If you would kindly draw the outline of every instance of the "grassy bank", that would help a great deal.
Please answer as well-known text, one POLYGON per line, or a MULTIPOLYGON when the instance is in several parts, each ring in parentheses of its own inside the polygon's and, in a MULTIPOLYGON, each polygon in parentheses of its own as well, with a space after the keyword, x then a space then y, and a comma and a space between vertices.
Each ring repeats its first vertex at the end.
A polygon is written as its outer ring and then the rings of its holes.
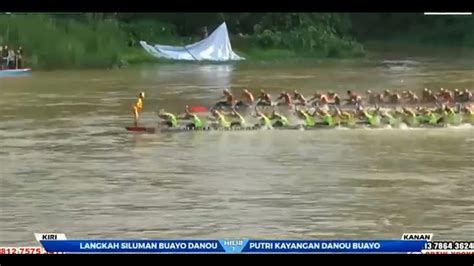
POLYGON ((1 42, 15 48, 21 45, 24 49, 24 57, 25 65, 43 69, 70 68, 93 67, 107 67, 119 62, 119 56, 127 49, 126 40, 126 36, 119 26, 117 22, 112 20, 94 20, 83 22, 72 20, 60 20, 39 14, 30 15, 0 16, 0 30, 1 42))
MULTIPOLYGON (((198 40, 198 36, 178 36, 175 25, 149 20, 138 20, 126 23, 108 18, 99 18, 92 16, 86 16, 75 18, 68 16, 55 16, 40 14, 28 14, 26 15, 0 15, 0 44, 7 44, 15 49, 19 46, 23 47, 25 65, 35 68, 44 69, 87 68, 104 68, 122 66, 133 64, 157 62, 170 62, 170 60, 157 59, 145 52, 138 43, 139 40, 145 40, 150 43, 159 43, 171 45, 185 45, 198 40)), ((339 38, 333 35, 322 37, 326 33, 311 29, 307 31, 278 32, 264 31, 259 34, 242 36, 236 35, 230 36, 233 49, 248 60, 267 60, 291 58, 343 58, 363 55, 363 47, 354 42, 339 38)))
MULTIPOLYGON (((229 27, 232 46, 236 53, 246 58, 248 62, 299 59, 326 59, 359 58, 371 54, 372 50, 404 51, 405 47, 420 47, 420 54, 427 51, 427 47, 446 47, 446 50, 459 51, 469 54, 474 50, 474 35, 471 29, 472 21, 458 20, 451 21, 447 20, 425 21, 426 18, 408 14, 404 20, 399 20, 397 14, 391 19, 387 19, 385 14, 355 15, 351 17, 346 14, 332 13, 286 13, 282 14, 270 13, 256 16, 250 13, 236 13, 232 15, 226 15, 229 27), (406 31, 404 25, 409 22, 412 26, 406 31), (364 40, 364 45, 354 39, 364 40), (376 30, 369 26, 379 25, 376 30)), ((146 14, 110 13, 87 13, 85 14, 42 14, 0 15, 0 44, 7 44, 15 49, 19 46, 24 47, 24 65, 42 69, 87 68, 104 68, 125 66, 130 64, 149 63, 171 63, 175 61, 154 58, 143 50, 138 41, 144 40, 151 44, 156 43, 182 46, 199 40, 198 35, 190 31, 204 25, 217 25, 220 18, 214 17, 213 22, 205 20, 210 16, 197 14, 176 15, 150 13, 146 14)))

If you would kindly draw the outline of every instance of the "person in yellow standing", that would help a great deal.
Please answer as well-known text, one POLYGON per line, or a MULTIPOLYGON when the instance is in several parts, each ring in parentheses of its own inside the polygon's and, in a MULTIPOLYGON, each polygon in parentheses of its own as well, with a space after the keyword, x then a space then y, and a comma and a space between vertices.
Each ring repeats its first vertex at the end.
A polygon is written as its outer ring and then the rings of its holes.
POLYGON ((145 97, 145 93, 144 92, 140 92, 137 97, 136 101, 135 102, 132 106, 132 112, 134 116, 134 126, 137 127, 138 125, 138 121, 139 115, 141 111, 143 108, 143 101, 145 97))

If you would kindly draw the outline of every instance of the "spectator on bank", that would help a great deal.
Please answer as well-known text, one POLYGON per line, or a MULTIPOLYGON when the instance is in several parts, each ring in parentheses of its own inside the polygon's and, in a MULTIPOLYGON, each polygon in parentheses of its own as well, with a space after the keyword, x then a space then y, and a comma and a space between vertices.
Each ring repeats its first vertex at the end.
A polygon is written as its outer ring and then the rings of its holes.
POLYGON ((20 45, 16 52, 16 69, 20 69, 23 68, 22 59, 23 55, 23 51, 21 46, 20 45))
POLYGON ((204 28, 203 26, 202 37, 201 35, 202 38, 200 39, 204 39, 208 37, 208 31, 206 25, 204 28))
POLYGON ((7 69, 13 69, 15 66, 15 53, 13 49, 9 49, 11 50, 8 50, 7 61, 7 69))
POLYGON ((6 44, 3 48, 1 56, 1 64, 4 70, 5 69, 8 67, 8 60, 7 62, 8 56, 8 47, 6 44))

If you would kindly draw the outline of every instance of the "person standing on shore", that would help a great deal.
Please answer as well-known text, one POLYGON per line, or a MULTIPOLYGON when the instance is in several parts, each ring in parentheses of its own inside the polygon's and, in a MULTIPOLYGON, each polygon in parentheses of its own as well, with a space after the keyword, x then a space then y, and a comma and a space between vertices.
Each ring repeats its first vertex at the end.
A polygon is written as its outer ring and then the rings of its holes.
POLYGON ((205 39, 209 36, 208 33, 207 27, 206 26, 202 28, 201 36, 201 40, 205 39))
POLYGON ((19 46, 16 52, 16 69, 21 69, 23 68, 22 59, 23 55, 23 51, 21 46, 19 46))
POLYGON ((15 53, 13 49, 9 49, 11 50, 8 50, 7 63, 7 69, 14 69, 15 67, 15 53))
POLYGON ((1 62, 3 69, 7 69, 8 67, 8 47, 6 44, 3 48, 1 56, 1 62))

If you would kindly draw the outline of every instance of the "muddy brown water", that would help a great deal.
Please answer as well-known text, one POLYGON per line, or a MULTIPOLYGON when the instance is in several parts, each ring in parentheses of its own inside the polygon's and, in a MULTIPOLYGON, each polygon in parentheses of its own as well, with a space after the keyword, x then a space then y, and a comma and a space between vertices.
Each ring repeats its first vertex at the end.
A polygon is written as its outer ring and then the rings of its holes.
POLYGON ((218 100, 224 87, 240 88, 249 87, 255 92, 264 87, 274 94, 284 88, 310 94, 317 90, 333 90, 342 94, 348 89, 381 91, 387 88, 474 88, 473 61, 466 59, 406 58, 402 57, 360 61, 328 61, 211 65, 197 64, 147 65, 118 70, 101 70, 34 72, 28 77, 0 77, 0 245, 36 245, 33 232, 63 232, 71 239, 99 238, 178 239, 250 238, 289 239, 399 239, 404 232, 433 232, 435 239, 474 240, 474 129, 470 126, 435 129, 411 129, 223 132, 194 132, 175 134, 131 134, 123 129, 131 123, 130 105, 139 90, 146 91, 146 98, 141 122, 146 125, 155 125, 159 107, 178 113, 185 104, 211 104, 218 100))

